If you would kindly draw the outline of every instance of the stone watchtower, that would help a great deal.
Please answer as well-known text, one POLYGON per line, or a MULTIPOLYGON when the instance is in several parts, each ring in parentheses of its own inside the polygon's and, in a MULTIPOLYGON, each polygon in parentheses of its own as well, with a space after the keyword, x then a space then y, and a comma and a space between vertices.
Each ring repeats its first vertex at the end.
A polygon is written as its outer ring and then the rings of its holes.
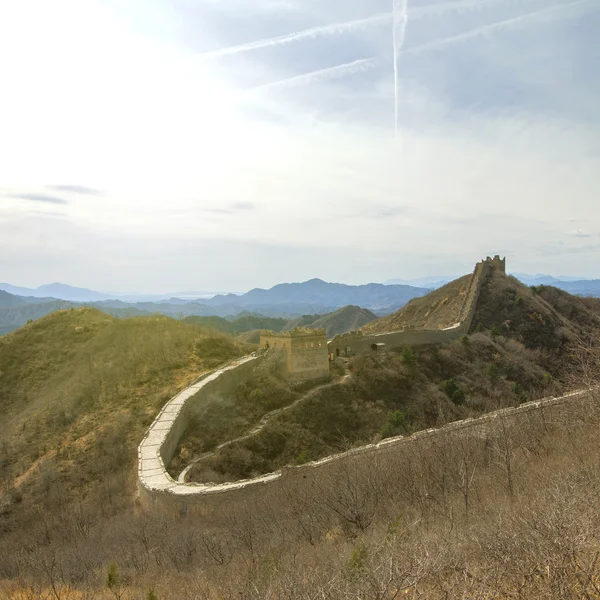
POLYGON ((495 255, 493 259, 487 256, 486 261, 492 269, 499 271, 504 274, 506 274, 506 258, 501 259, 499 255, 495 255))
POLYGON ((270 349, 283 351, 285 358, 285 374, 292 381, 307 381, 319 379, 325 379, 329 377, 329 360, 327 342, 327 334, 325 329, 317 329, 297 328, 291 331, 276 333, 269 331, 262 332, 260 339, 260 348, 265 350, 270 349))

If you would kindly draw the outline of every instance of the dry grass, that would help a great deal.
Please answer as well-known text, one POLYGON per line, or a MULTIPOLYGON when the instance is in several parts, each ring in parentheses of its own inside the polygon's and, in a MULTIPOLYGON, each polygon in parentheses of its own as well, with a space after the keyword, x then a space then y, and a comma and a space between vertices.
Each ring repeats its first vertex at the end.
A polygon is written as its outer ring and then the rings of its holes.
POLYGON ((0 423, 0 495, 0 531, 11 531, 57 500, 54 495, 60 488, 61 502, 76 498, 85 498, 101 480, 127 473, 135 464, 135 448, 154 417, 166 401, 201 373, 227 360, 245 354, 246 347, 221 334, 211 333, 198 327, 161 316, 126 319, 115 319, 94 309, 72 309, 52 314, 0 339, 0 407, 3 417, 0 423), (8 502, 12 496, 20 498, 18 502, 8 502))
POLYGON ((361 329, 366 333, 380 333, 403 330, 407 327, 412 327, 430 329, 441 329, 452 325, 456 323, 466 296, 472 276, 466 275, 438 289, 423 297, 413 299, 404 307, 396 313, 369 323, 361 329))

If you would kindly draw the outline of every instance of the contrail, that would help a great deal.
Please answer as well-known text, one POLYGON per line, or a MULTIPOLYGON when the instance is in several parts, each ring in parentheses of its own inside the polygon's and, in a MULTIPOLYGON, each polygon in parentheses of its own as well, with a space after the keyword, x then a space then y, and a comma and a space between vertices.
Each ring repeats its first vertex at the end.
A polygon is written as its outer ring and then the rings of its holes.
POLYGON ((316 71, 286 79, 277 81, 253 88, 249 93, 259 92, 264 90, 285 87, 291 87, 315 83, 366 71, 376 65, 378 61, 376 58, 367 58, 316 71))
MULTIPOLYGON (((201 60, 211 60, 270 47, 280 46, 300 41, 319 37, 336 35, 367 28, 371 26, 383 25, 393 22, 393 12, 377 13, 370 17, 316 27, 284 35, 219 49, 203 53, 197 57, 201 60)), ((458 0, 453 2, 434 4, 412 9, 407 13, 411 20, 416 20, 433 16, 442 16, 450 12, 477 10, 498 4, 510 2, 510 0, 458 0)), ((521 0, 525 2, 532 2, 537 0, 521 0)))
MULTIPOLYGON (((487 25, 453 36, 436 40, 414 47, 400 50, 398 55, 417 55, 426 51, 444 47, 448 45, 479 36, 495 30, 516 25, 547 14, 552 15, 570 7, 588 4, 597 0, 576 0, 571 2, 542 9, 509 19, 487 25)), ((243 94, 251 96, 254 92, 281 87, 289 87, 313 83, 365 71, 375 66, 379 62, 377 58, 367 58, 316 71, 256 87, 243 94)), ((600 9, 600 5, 596 4, 593 8, 600 9)))
MULTIPOLYGON (((541 16, 548 15, 552 15, 573 6, 578 6, 594 2, 596 0, 575 0, 575 1, 541 9, 534 11, 512 18, 490 24, 450 37, 432 41, 424 44, 403 50, 399 53, 402 55, 417 55, 423 52, 439 48, 486 34, 495 30, 516 25, 541 16)), ((600 9, 600 4, 595 6, 600 9)))
POLYGON ((264 48, 283 45, 307 39, 313 39, 321 36, 338 34, 356 30, 370 26, 389 22, 391 18, 391 13, 379 13, 371 17, 328 25, 315 27, 298 32, 239 45, 212 51, 201 54, 198 58, 205 59, 214 59, 264 48))
POLYGON ((398 68, 398 62, 399 54, 404 43, 408 16, 408 0, 393 0, 393 51, 394 55, 393 59, 394 67, 394 86, 395 118, 394 122, 395 132, 396 137, 398 132, 399 112, 398 68))

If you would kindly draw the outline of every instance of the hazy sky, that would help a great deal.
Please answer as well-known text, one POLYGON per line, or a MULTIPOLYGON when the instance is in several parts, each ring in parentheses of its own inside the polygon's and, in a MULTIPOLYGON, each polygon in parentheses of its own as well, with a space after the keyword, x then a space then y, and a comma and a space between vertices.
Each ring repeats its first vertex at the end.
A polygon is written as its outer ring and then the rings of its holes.
POLYGON ((395 0, 397 15, 393 20, 391 0, 21 0, 0 4, 0 281, 29 286, 58 281, 110 291, 243 290, 316 277, 350 283, 468 272, 485 254, 507 254, 509 270, 600 276, 600 0, 407 0, 395 0), (394 136, 394 28, 398 47, 398 134, 394 136))

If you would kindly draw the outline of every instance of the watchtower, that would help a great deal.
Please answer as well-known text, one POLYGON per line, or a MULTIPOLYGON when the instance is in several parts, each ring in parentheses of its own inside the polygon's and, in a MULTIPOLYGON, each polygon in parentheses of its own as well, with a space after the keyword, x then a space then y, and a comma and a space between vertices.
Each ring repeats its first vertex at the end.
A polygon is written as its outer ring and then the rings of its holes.
POLYGON ((490 266, 493 270, 497 270, 506 275, 506 258, 501 259, 499 255, 495 255, 493 259, 489 257, 486 258, 486 261, 490 266))
POLYGON ((329 360, 327 344, 327 334, 325 329, 297 328, 291 331, 276 333, 269 331, 262 332, 260 339, 260 348, 267 350, 278 350, 283 352, 285 356, 285 374, 292 381, 306 381, 329 378, 329 360))

